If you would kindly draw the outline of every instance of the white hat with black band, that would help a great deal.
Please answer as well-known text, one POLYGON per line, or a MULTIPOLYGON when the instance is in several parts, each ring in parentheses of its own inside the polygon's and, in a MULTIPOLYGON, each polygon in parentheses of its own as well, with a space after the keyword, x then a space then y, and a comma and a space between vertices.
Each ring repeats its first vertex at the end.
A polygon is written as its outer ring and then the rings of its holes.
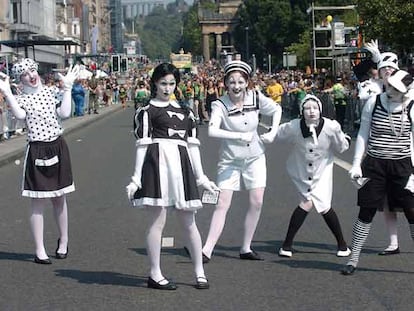
POLYGON ((252 71, 251 66, 246 63, 242 61, 238 60, 234 60, 227 63, 224 68, 225 75, 227 75, 231 72, 236 71, 244 72, 248 76, 250 76, 252 71))

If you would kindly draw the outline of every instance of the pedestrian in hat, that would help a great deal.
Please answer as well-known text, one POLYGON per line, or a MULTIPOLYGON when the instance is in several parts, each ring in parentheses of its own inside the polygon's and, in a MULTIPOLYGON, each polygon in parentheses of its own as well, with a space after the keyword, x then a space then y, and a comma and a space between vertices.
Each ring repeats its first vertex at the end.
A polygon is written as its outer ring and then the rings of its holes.
MULTIPOLYGON (((371 59, 378 71, 379 79, 371 79, 363 84, 360 89, 360 94, 368 94, 370 95, 365 97, 365 102, 368 97, 375 97, 379 94, 386 91, 385 90, 387 82, 389 76, 399 69, 398 58, 396 54, 392 52, 386 52, 380 53, 377 40, 372 40, 364 46, 371 54, 371 59)), ((385 202, 384 207, 377 209, 383 212, 385 223, 389 236, 389 245, 383 250, 378 253, 380 255, 394 255, 400 253, 398 238, 397 223, 397 211, 402 211, 402 209, 396 207, 391 211, 387 203, 385 202)))
POLYGON ((230 207, 234 191, 241 191, 241 181, 249 193, 249 205, 245 219, 240 250, 240 259, 249 260, 262 260, 261 256, 250 247, 260 217, 266 183, 266 164, 264 144, 273 142, 280 122, 282 110, 279 104, 275 104, 272 99, 265 96, 260 92, 248 88, 251 71, 251 67, 243 61, 231 61, 224 66, 224 81, 227 93, 216 100, 212 102, 212 111, 208 130, 209 136, 221 139, 220 158, 218 163, 217 184, 221 192, 211 220, 209 231, 203 250, 203 258, 205 262, 209 261, 213 253, 214 248, 223 230, 227 213, 230 207), (259 122, 259 114, 272 116, 272 127, 270 131, 259 136, 257 130, 259 122))
POLYGON ((370 231, 373 219, 377 210, 383 207, 387 200, 390 211, 397 207, 401 207, 408 221, 412 238, 414 239, 414 181, 412 157, 413 112, 413 77, 405 71, 397 70, 388 76, 385 86, 386 92, 371 98, 366 103, 362 116, 360 129, 358 133, 352 167, 349 173, 352 180, 357 181, 365 180, 366 183, 361 182, 361 187, 358 191, 358 203, 360 210, 356 221, 353 226, 352 253, 349 261, 341 270, 342 274, 349 275, 354 273, 358 264, 361 251, 370 231))
POLYGON ((326 223, 336 239, 337 247, 336 256, 341 257, 349 256, 350 251, 344 239, 338 217, 331 205, 333 186, 333 164, 335 152, 342 153, 349 148, 351 138, 342 131, 340 125, 337 121, 322 117, 322 103, 316 96, 307 94, 301 103, 301 117, 279 126, 276 141, 288 142, 293 148, 287 161, 287 170, 299 194, 299 204, 291 216, 286 236, 282 246, 279 250, 279 256, 286 257, 292 257, 293 251, 292 246, 294 237, 304 222, 312 208, 322 215, 326 223))
POLYGON ((43 236, 44 227, 43 212, 49 200, 52 202, 55 219, 59 230, 59 236, 55 253, 57 259, 65 259, 68 254, 68 215, 66 199, 66 194, 73 192, 75 188, 73 181, 69 151, 63 136, 63 128, 60 119, 69 117, 71 112, 71 92, 72 86, 79 73, 79 66, 71 67, 65 76, 59 75, 64 85, 62 93, 58 88, 43 86, 38 71, 38 64, 30 58, 24 58, 12 67, 12 76, 19 81, 22 87, 22 94, 14 96, 11 90, 8 76, 0 72, 0 90, 4 95, 13 113, 17 119, 25 120, 27 131, 28 144, 24 164, 24 172, 22 186, 22 196, 31 198, 31 211, 30 222, 36 248, 34 262, 40 264, 52 264, 45 248, 43 236))

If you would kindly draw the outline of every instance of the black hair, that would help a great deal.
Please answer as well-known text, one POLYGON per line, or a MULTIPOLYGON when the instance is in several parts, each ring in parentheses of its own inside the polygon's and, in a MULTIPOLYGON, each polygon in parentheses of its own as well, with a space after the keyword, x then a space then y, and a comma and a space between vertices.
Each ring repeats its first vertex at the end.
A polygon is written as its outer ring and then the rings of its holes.
POLYGON ((182 108, 188 108, 184 103, 178 90, 178 86, 181 80, 179 71, 173 64, 169 63, 162 63, 155 67, 155 68, 151 77, 150 82, 150 99, 156 97, 157 89, 155 84, 158 81, 163 77, 171 73, 174 77, 176 82, 176 87, 174 91, 175 98, 182 108))

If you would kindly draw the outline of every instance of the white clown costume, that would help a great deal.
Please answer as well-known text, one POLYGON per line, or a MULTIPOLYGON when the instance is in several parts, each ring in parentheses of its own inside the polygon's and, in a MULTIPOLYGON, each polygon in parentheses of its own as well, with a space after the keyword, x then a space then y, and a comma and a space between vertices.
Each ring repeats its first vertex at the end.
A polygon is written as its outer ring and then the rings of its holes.
POLYGON ((350 144, 350 137, 342 132, 340 124, 336 121, 321 116, 322 112, 322 104, 316 96, 306 95, 301 104, 302 117, 280 125, 277 135, 275 140, 290 143, 293 147, 287 161, 287 170, 299 194, 299 205, 294 211, 291 217, 286 237, 282 246, 279 250, 279 255, 285 257, 292 257, 292 249, 293 239, 309 212, 313 206, 321 214, 337 240, 337 256, 348 256, 350 251, 344 240, 340 224, 335 211, 331 207, 333 183, 333 165, 335 152, 341 153, 347 150, 350 144), (313 112, 313 119, 309 119, 305 109, 316 109, 317 113, 313 112), (308 104, 313 104, 312 108, 308 104))

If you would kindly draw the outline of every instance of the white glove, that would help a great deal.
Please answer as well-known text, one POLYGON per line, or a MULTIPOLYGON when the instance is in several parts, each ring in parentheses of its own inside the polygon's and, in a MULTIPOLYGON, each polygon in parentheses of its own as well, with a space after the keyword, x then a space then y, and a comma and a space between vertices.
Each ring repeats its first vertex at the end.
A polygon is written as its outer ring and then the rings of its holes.
POLYGON ((356 179, 362 177, 362 170, 360 164, 354 164, 350 170, 348 172, 351 179, 356 179))
POLYGON ((272 132, 269 132, 265 133, 261 135, 260 134, 260 139, 261 139, 263 143, 272 143, 274 141, 275 137, 275 136, 272 132))
POLYGON ((76 66, 71 66, 68 70, 67 74, 64 77, 62 74, 58 73, 59 78, 63 81, 64 85, 64 90, 66 91, 70 91, 72 88, 74 81, 78 78, 80 70, 80 66, 78 65, 74 65, 76 66))
POLYGON ((253 132, 243 132, 239 134, 241 135, 240 136, 239 139, 244 142, 247 142, 248 143, 252 141, 253 137, 253 132))
POLYGON ((134 195, 138 189, 141 189, 142 187, 140 179, 139 179, 134 176, 133 175, 132 180, 129 185, 126 186, 126 190, 127 194, 129 200, 132 200, 134 197, 134 195))
POLYGON ((380 54, 381 54, 378 47, 378 40, 371 40, 371 42, 367 43, 366 43, 364 47, 372 54, 372 61, 376 63, 378 63, 380 60, 380 54))
POLYGON ((0 91, 6 96, 12 93, 9 80, 9 76, 5 74, 2 72, 0 72, 0 91))
POLYGON ((205 189, 209 191, 209 192, 220 191, 220 190, 214 182, 210 181, 206 175, 203 175, 197 182, 197 184, 201 186, 205 189))

